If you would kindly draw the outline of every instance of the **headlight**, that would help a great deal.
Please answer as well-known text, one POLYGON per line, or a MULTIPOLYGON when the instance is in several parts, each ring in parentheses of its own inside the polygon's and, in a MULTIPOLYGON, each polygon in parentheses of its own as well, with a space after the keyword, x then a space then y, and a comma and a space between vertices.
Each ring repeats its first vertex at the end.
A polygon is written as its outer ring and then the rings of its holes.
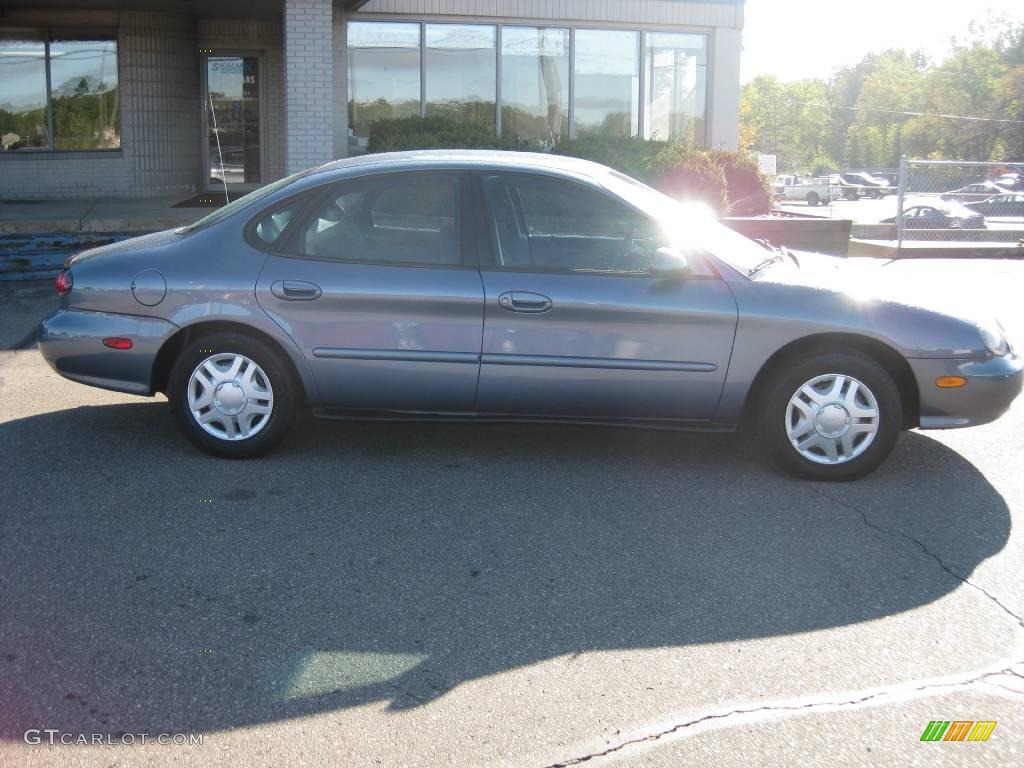
POLYGON ((979 323, 978 328, 981 338, 985 346, 993 355, 1000 356, 1007 356, 1010 352, 1010 348, 1008 342, 1002 329, 998 322, 994 321, 990 323, 979 323))

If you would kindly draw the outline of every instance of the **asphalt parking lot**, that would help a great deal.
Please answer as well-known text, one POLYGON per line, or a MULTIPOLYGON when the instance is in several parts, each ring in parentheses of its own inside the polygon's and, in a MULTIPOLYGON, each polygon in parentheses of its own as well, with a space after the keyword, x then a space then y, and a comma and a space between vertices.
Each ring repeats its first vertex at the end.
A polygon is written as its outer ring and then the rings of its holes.
MULTIPOLYGON (((666 766, 1020 765, 1024 751, 1024 399, 1001 421, 971 430, 905 434, 881 471, 847 486, 804 483, 776 473, 741 436, 670 434, 582 427, 342 424, 302 418, 283 447, 263 461, 231 462, 199 455, 176 431, 164 402, 85 388, 54 375, 31 345, 33 327, 55 304, 50 285, 0 283, 0 453, 0 766, 577 765, 666 766), (57 729, 66 734, 202 734, 202 745, 26 745, 27 729, 57 729), (933 719, 998 721, 985 743, 921 743, 921 733, 933 719)), ((1024 341, 1024 262, 905 265, 990 299, 1014 336, 1024 341)))

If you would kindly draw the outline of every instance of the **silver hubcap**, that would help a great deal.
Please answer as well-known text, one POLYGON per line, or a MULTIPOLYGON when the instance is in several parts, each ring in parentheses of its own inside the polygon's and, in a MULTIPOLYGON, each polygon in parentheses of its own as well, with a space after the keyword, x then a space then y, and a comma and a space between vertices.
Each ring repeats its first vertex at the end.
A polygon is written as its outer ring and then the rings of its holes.
POLYGON ((807 459, 820 464, 839 464, 847 462, 862 454, 872 443, 878 431, 880 417, 876 399, 868 387, 853 377, 833 373, 819 376, 803 384, 791 398, 786 413, 787 434, 794 448, 807 459))
POLYGON ((243 355, 228 353, 210 356, 197 366, 190 377, 188 388, 188 403, 192 414, 199 426, 218 439, 234 441, 250 438, 262 430, 269 421, 273 408, 273 391, 268 377, 256 363, 243 355))

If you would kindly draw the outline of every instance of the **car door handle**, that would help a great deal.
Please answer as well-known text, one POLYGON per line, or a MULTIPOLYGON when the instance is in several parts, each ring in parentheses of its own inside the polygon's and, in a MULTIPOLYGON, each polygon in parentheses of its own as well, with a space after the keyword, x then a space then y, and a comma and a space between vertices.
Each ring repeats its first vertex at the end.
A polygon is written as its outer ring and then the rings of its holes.
POLYGON ((552 300, 546 296, 534 292, 513 291, 501 294, 498 300, 501 307, 506 310, 525 313, 541 313, 549 311, 553 305, 552 300))
POLYGON ((277 297, 284 300, 297 301, 310 301, 319 298, 322 294, 321 288, 315 284, 303 281, 277 281, 271 285, 271 292, 277 297))

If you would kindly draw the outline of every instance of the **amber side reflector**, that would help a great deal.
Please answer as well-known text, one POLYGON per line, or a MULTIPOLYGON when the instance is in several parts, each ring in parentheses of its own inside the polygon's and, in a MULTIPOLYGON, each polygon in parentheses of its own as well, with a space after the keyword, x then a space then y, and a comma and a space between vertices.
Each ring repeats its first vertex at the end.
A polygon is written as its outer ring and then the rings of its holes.
POLYGON ((957 376, 944 376, 936 379, 936 386, 943 388, 957 388, 965 386, 967 384, 967 380, 963 377, 957 376))
POLYGON ((121 350, 128 350, 132 348, 133 344, 132 340, 124 337, 108 337, 103 339, 103 344, 111 348, 121 350))

